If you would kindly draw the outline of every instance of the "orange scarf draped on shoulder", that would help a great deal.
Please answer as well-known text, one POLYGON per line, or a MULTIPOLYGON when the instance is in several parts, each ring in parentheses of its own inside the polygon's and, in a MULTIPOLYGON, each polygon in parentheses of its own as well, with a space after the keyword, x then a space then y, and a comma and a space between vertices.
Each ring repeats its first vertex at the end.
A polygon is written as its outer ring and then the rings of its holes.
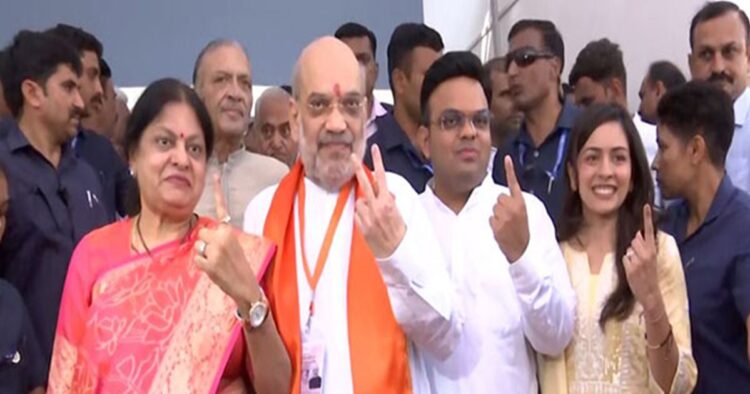
MULTIPOLYGON (((394 317, 387 291, 378 266, 370 249, 356 225, 342 222, 341 225, 353 225, 350 260, 347 284, 347 307, 348 329, 353 388, 355 393, 408 393, 412 392, 406 337, 394 317)), ((292 393, 299 393, 301 384, 301 327, 299 314, 295 232, 294 227, 294 203, 300 181, 305 172, 299 160, 280 184, 274 196, 264 227, 264 235, 278 245, 277 253, 269 268, 265 283, 267 294, 279 332, 292 362, 292 393)), ((356 187, 356 197, 363 195, 361 189, 356 187)))

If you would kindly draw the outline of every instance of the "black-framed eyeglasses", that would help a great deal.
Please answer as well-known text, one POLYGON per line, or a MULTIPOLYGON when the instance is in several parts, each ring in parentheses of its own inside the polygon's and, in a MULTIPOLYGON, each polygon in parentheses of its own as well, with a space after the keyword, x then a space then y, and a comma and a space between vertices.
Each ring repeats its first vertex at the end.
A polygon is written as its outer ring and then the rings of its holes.
POLYGON ((524 68, 529 66, 539 59, 550 59, 555 57, 551 52, 541 51, 531 47, 525 47, 509 52, 506 56, 506 73, 511 65, 514 61, 518 67, 524 68))
POLYGON ((457 132, 461 130, 465 127, 467 121, 470 121, 473 127, 477 131, 489 131, 492 118, 492 114, 487 108, 476 112, 467 114, 457 110, 449 109, 442 113, 434 124, 438 125, 441 130, 448 132, 457 132))

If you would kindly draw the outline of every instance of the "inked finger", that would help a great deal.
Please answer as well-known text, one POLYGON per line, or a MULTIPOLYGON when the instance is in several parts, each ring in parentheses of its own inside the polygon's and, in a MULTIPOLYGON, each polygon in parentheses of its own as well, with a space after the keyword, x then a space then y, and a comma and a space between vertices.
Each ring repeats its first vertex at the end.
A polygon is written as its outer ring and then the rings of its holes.
POLYGON ((214 197, 216 209, 216 219, 221 221, 228 216, 228 212, 223 194, 222 184, 220 176, 218 174, 214 174, 213 178, 214 188, 214 197))
POLYGON ((655 248, 656 244, 654 227, 653 220, 653 215, 651 206, 649 204, 645 204, 643 209, 644 231, 644 238, 647 244, 651 247, 655 248))
POLYGON ((387 183, 385 171, 381 153, 378 144, 373 144, 371 148, 371 154, 373 161, 375 177, 379 191, 387 190, 387 183))
POLYGON ((516 176, 512 159, 509 155, 506 155, 504 159, 504 163, 506 174, 506 179, 508 186, 510 190, 510 196, 518 198, 522 198, 522 191, 519 183, 516 176))
POLYGON ((353 163, 355 170, 355 174, 358 183, 366 199, 371 201, 375 199, 375 195, 370 182, 366 174, 361 162, 354 153, 351 156, 352 165, 353 163))

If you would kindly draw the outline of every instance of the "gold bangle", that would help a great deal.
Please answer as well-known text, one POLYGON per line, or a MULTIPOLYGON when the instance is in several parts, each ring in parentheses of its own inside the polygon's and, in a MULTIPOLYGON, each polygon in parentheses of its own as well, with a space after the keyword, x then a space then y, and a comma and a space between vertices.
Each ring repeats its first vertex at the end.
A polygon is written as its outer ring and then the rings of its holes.
POLYGON ((673 337, 673 333, 671 324, 668 333, 666 337, 659 345, 655 346, 649 344, 648 338, 647 334, 644 334, 644 338, 646 343, 647 348, 650 350, 658 350, 662 348, 668 344, 672 338, 673 337))

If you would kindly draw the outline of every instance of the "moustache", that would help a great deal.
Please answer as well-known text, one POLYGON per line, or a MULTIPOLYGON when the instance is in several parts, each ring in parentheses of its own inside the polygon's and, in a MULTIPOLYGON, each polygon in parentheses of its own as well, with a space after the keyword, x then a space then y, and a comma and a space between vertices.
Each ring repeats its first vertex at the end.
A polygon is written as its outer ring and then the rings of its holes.
POLYGON ((96 93, 91 99, 91 103, 96 104, 103 104, 104 100, 104 98, 103 94, 96 93))
POLYGON ((354 143, 354 138, 353 134, 347 131, 343 133, 339 132, 333 132, 327 131, 322 133, 318 139, 318 145, 335 144, 348 144, 350 145, 354 143))
POLYGON ((70 117, 71 119, 76 118, 80 119, 88 115, 84 108, 80 108, 75 107, 70 110, 70 117))
POLYGON ((238 112, 247 116, 245 109, 241 106, 237 105, 226 105, 219 108, 223 112, 230 111, 234 111, 238 112))
POLYGON ((728 83, 731 84, 733 83, 733 79, 728 75, 724 73, 712 73, 708 80, 708 82, 714 83, 723 81, 728 83))

